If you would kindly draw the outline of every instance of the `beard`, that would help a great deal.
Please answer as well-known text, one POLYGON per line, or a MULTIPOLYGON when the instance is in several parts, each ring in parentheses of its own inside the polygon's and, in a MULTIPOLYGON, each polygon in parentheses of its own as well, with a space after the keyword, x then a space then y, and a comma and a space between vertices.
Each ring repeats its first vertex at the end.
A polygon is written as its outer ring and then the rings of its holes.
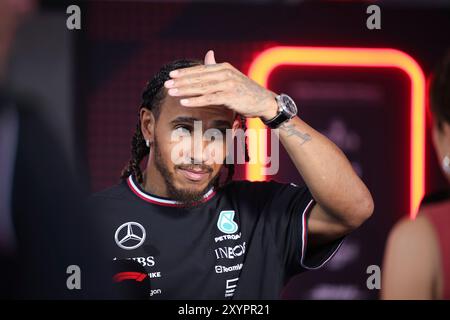
MULTIPOLYGON (((192 207, 198 204, 198 202, 202 200, 205 193, 211 189, 212 186, 217 187, 219 181, 220 175, 219 176, 220 171, 209 181, 206 187, 199 191, 193 190, 192 189, 178 188, 175 185, 173 174, 169 171, 168 167, 164 161, 161 154, 160 150, 158 146, 157 139, 155 139, 153 144, 155 159, 155 166, 162 176, 165 181, 166 186, 167 190, 168 196, 175 201, 182 202, 184 206, 188 207, 192 207)), ((195 166, 199 165, 186 165, 178 165, 174 168, 183 168, 195 166)), ((211 173, 212 169, 211 168, 204 166, 204 169, 209 170, 211 173)))

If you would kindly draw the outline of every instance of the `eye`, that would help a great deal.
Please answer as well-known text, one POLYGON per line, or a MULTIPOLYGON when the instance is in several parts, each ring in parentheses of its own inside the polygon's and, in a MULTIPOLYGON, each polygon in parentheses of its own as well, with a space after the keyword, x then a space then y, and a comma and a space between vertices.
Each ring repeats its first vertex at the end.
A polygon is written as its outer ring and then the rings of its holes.
POLYGON ((190 134, 192 129, 190 126, 184 125, 180 125, 175 127, 175 131, 176 131, 181 134, 190 134))
POLYGON ((222 136, 224 136, 226 135, 226 132, 227 128, 219 128, 221 129, 217 129, 221 132, 222 136))
POLYGON ((226 128, 220 128, 222 129, 217 129, 212 132, 211 135, 211 141, 215 141, 216 139, 220 139, 220 138, 224 139, 226 135, 226 128))

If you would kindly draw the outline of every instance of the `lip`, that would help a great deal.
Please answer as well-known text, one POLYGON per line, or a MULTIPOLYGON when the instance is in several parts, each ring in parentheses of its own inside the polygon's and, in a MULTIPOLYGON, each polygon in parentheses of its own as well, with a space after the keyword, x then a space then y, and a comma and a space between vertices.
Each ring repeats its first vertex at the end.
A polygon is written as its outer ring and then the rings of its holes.
POLYGON ((195 181, 196 182, 201 181, 206 178, 209 174, 209 172, 207 171, 197 171, 182 169, 178 169, 183 176, 187 179, 191 181, 195 181))

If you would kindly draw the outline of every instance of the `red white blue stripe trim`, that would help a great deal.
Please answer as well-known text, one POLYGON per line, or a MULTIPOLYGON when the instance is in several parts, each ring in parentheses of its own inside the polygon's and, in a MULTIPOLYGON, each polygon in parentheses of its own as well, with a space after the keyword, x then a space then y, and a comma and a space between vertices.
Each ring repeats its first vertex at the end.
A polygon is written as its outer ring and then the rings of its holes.
POLYGON ((302 214, 302 249, 300 262, 302 267, 309 270, 315 270, 320 268, 324 266, 336 253, 339 249, 343 242, 342 240, 337 247, 329 254, 327 258, 318 265, 316 266, 306 266, 304 262, 307 246, 307 216, 310 212, 315 203, 315 199, 312 199, 308 204, 304 210, 302 214))
MULTIPOLYGON (((183 202, 179 202, 174 200, 166 199, 154 196, 147 193, 140 189, 133 179, 131 175, 127 179, 127 183, 133 193, 144 201, 159 205, 165 206, 176 207, 182 207, 184 206, 183 202)), ((198 202, 201 203, 206 202, 214 196, 216 192, 213 187, 203 196, 203 198, 198 202)))

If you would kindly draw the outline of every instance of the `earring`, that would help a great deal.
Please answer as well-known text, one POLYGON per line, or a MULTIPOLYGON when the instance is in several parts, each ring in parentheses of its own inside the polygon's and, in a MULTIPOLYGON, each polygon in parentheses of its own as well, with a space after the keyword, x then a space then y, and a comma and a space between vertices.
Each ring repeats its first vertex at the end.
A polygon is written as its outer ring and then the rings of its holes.
POLYGON ((442 163, 442 165, 443 169, 446 174, 450 174, 450 156, 448 154, 443 158, 442 163))
POLYGON ((149 149, 150 146, 150 144, 149 140, 146 140, 146 145, 149 149))

